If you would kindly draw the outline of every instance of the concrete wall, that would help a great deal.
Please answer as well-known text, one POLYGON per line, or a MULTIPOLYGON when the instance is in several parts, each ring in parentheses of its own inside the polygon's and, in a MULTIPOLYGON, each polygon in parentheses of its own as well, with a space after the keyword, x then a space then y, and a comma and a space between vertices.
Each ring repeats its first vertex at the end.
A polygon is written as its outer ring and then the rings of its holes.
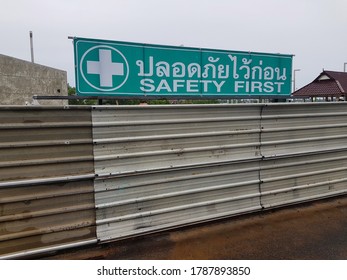
MULTIPOLYGON (((50 96, 57 95, 67 96, 67 73, 64 71, 37 64, 0 54, 0 105, 23 105, 32 103, 34 95, 50 96)), ((67 105, 67 101, 59 100, 39 100, 40 105, 67 105)))

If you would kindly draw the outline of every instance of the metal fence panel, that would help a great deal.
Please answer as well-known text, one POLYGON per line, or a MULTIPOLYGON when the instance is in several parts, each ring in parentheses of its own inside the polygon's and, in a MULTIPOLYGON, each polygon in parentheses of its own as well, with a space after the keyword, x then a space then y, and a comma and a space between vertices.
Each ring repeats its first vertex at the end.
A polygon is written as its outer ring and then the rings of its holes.
POLYGON ((325 104, 317 103, 319 104, 292 103, 294 104, 274 104, 265 106, 262 112, 262 131, 261 136, 262 154, 264 157, 285 156, 308 153, 315 153, 328 150, 347 149, 347 125, 346 121, 347 115, 347 107, 345 103, 325 104))
POLYGON ((306 201, 347 193, 347 154, 345 150, 344 152, 333 152, 291 157, 279 159, 273 159, 263 162, 262 167, 262 182, 261 186, 262 194, 262 204, 265 208, 269 208, 277 206, 306 201))
POLYGON ((97 236, 102 241, 175 227, 257 210, 261 208, 259 198, 259 161, 261 157, 259 152, 260 114, 260 106, 155 106, 131 107, 98 107, 93 110, 93 123, 95 171, 98 176, 95 182, 96 202, 97 236))
POLYGON ((95 207, 93 182, 94 176, 91 119, 90 109, 86 108, 38 107, 0 107, 0 114, 0 230, 0 257, 18 255, 24 257, 34 251, 41 250, 49 250, 58 246, 78 243, 96 240, 95 227, 95 207))
POLYGON ((102 241, 110 241, 181 226, 219 219, 230 216, 333 196, 347 194, 347 103, 210 105, 146 106, 48 107, 0 107, 0 258, 23 256, 36 252, 43 252, 102 241))
POLYGON ((347 108, 346 103, 317 103, 310 104, 274 104, 264 107, 262 117, 261 150, 264 159, 261 164, 261 182, 262 204, 264 208, 269 208, 312 200, 347 193, 347 108))

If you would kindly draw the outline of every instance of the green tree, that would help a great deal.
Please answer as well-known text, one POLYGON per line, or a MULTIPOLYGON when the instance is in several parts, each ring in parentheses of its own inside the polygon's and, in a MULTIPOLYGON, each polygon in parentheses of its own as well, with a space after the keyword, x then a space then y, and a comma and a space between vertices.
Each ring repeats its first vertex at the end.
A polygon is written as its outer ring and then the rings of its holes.
MULTIPOLYGON (((82 96, 81 99, 69 99, 69 105, 95 105, 97 104, 97 100, 91 99, 84 99, 82 96)), ((71 96, 75 96, 77 97, 76 93, 76 89, 75 87, 71 87, 68 83, 68 95, 71 96)))
MULTIPOLYGON (((216 104, 221 103, 216 99, 203 100, 205 99, 181 100, 175 100, 159 99, 151 100, 131 99, 103 99, 103 105, 137 105, 145 103, 149 105, 155 105, 178 104, 216 104)), ((69 99, 69 105, 94 105, 98 104, 98 100, 94 99, 85 99, 82 97, 79 99, 69 99)), ((68 85, 68 95, 77 97, 76 92, 76 88, 68 85)))

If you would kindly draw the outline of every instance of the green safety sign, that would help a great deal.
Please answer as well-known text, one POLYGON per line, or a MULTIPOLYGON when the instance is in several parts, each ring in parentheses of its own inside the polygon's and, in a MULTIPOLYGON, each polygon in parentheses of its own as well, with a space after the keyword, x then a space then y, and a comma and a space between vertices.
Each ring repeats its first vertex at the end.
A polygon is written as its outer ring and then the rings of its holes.
POLYGON ((79 95, 94 96, 128 96, 138 97, 153 96, 162 98, 189 97, 210 98, 255 97, 268 96, 281 97, 290 95, 291 91, 292 55, 273 54, 235 51, 193 48, 132 43, 81 38, 74 38, 74 47, 76 78, 76 90, 79 95))

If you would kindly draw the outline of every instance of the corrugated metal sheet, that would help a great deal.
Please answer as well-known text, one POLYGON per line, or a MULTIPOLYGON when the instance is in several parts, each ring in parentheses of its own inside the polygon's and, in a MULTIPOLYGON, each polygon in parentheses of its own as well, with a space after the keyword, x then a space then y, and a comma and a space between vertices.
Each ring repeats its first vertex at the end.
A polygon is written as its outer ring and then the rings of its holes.
POLYGON ((273 159, 268 161, 264 161, 262 165, 262 183, 261 187, 262 193, 262 204, 265 208, 269 208, 322 198, 347 193, 347 154, 344 150, 343 152, 334 152, 288 157, 290 158, 273 159))
POLYGON ((323 151, 343 149, 347 149, 347 107, 345 103, 340 103, 328 104, 330 103, 317 104, 313 103, 309 105, 304 103, 299 104, 295 103, 291 104, 285 104, 265 106, 262 113, 261 151, 263 156, 267 158, 270 157, 289 156, 297 154, 315 153, 323 151))
POLYGON ((27 255, 32 251, 54 248, 58 246, 95 240, 95 208, 93 182, 94 176, 91 121, 91 116, 89 108, 35 107, 0 107, 0 114, 0 257, 19 254, 27 255))
POLYGON ((153 106, 131 107, 96 107, 93 111, 93 130, 96 179, 95 183, 96 199, 97 236, 102 241, 194 223, 261 209, 259 197, 259 180, 260 110, 260 106, 208 106, 153 106))
POLYGON ((109 241, 166 229, 208 221, 230 216, 343 194, 347 193, 347 103, 278 104, 150 106, 44 107, 0 107, 0 259, 12 256, 25 256, 34 252, 40 253, 100 241, 109 241))
POLYGON ((342 194, 347 193, 347 103, 318 103, 304 104, 274 104, 264 107, 262 117, 261 152, 264 157, 262 162, 261 179, 262 204, 265 208, 269 208, 342 194))
POLYGON ((270 208, 346 193, 347 108, 346 104, 290 104, 261 104, 221 106, 186 106, 98 107, 93 110, 93 130, 96 180, 95 184, 97 235, 101 241, 110 240, 195 223, 266 208, 270 208))

